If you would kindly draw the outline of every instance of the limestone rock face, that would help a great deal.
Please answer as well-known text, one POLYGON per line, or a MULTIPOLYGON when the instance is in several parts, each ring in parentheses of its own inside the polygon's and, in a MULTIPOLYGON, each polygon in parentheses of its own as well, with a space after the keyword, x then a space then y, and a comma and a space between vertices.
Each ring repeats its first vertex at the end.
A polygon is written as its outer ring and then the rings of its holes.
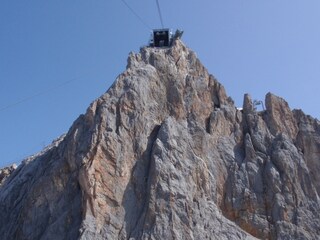
POLYGON ((14 164, 8 167, 6 167, 2 169, 0 169, 0 187, 10 175, 17 167, 17 166, 18 165, 14 164))
POLYGON ((139 54, 131 53, 128 58, 127 68, 105 94, 91 104, 86 113, 76 120, 67 134, 40 153, 24 161, 5 181, 0 189, 0 239, 209 239, 317 239, 320 234, 320 201, 318 196, 320 189, 320 123, 299 110, 292 111, 284 100, 271 94, 266 95, 266 111, 256 113, 249 95, 245 95, 243 110, 237 110, 221 84, 204 68, 194 53, 178 39, 171 48, 142 48, 139 54))

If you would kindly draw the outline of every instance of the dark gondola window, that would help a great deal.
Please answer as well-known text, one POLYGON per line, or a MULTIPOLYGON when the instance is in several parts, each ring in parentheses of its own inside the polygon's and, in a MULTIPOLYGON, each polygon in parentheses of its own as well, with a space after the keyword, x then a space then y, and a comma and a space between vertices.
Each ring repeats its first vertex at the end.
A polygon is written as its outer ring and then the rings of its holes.
POLYGON ((154 46, 157 47, 169 47, 170 43, 170 39, 169 30, 163 29, 161 30, 154 30, 153 32, 154 46))

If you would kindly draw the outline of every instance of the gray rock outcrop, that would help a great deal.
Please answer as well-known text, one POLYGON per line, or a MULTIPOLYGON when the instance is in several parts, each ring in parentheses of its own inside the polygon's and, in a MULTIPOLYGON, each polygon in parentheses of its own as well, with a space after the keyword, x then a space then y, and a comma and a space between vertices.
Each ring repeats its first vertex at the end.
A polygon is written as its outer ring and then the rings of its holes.
POLYGON ((2 169, 0 169, 0 187, 10 175, 17 167, 17 166, 18 165, 14 164, 8 167, 6 167, 2 169))
POLYGON ((306 115, 300 110, 292 111, 284 100, 270 93, 266 97, 266 111, 256 112, 249 95, 245 95, 243 110, 238 110, 221 85, 204 67, 193 52, 177 39, 171 48, 142 48, 140 53, 129 55, 126 71, 121 74, 107 92, 91 104, 86 113, 78 118, 67 133, 42 152, 26 160, 8 176, 0 189, 0 239, 212 239, 318 239, 320 234, 320 201, 318 195, 320 191, 320 125, 318 120, 306 115))

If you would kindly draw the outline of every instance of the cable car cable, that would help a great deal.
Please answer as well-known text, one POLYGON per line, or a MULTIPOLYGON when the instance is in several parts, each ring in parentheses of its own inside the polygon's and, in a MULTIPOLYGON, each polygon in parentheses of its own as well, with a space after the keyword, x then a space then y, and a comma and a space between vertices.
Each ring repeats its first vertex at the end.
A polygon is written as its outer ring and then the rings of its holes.
POLYGON ((148 28, 148 30, 151 30, 152 29, 139 15, 134 11, 132 7, 131 8, 129 4, 128 6, 128 4, 125 0, 121 0, 126 7, 132 12, 132 14, 136 16, 144 26, 148 28))
MULTIPOLYGON (((74 78, 72 79, 67 81, 57 86, 50 88, 35 94, 27 97, 21 100, 0 108, 0 112, 1 112, 15 106, 25 102, 42 95, 46 93, 50 92, 57 89, 74 81, 78 79, 79 78, 74 78)), ((153 29, 141 18, 125 0, 121 0, 126 7, 131 11, 133 15, 135 15, 144 26, 149 30, 153 29)), ((156 0, 158 11, 162 27, 163 29, 164 27, 161 11, 160 6, 158 0, 156 0)))
POLYGON ((158 11, 161 23, 162 27, 163 29, 164 27, 163 20, 160 7, 159 2, 160 1, 156 0, 158 11))
POLYGON ((8 105, 1 108, 0 107, 0 112, 1 112, 16 106, 28 101, 32 100, 32 99, 43 95, 47 93, 49 93, 62 87, 72 82, 76 81, 81 77, 75 77, 71 79, 62 83, 56 86, 46 89, 35 94, 31 95, 13 103, 9 104, 8 105))

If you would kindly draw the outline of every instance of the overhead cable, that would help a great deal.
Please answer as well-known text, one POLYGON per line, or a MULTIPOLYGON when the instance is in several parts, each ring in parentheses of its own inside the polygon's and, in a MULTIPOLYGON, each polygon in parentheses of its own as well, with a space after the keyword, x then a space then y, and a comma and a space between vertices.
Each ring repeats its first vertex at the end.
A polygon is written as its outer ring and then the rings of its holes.
POLYGON ((24 98, 20 100, 10 104, 1 108, 0 107, 0 112, 4 111, 10 108, 15 107, 15 106, 28 101, 32 100, 32 99, 40 96, 53 91, 66 85, 70 83, 79 79, 78 76, 77 78, 73 78, 69 80, 64 82, 59 85, 47 89, 37 93, 24 98))
POLYGON ((158 11, 161 23, 162 27, 163 29, 164 27, 163 20, 160 7, 159 2, 160 1, 156 0, 158 11))
POLYGON ((132 12, 132 14, 136 16, 143 25, 147 28, 149 29, 147 30, 151 30, 151 27, 137 14, 129 4, 128 6, 128 4, 125 0, 121 0, 126 7, 132 12))

